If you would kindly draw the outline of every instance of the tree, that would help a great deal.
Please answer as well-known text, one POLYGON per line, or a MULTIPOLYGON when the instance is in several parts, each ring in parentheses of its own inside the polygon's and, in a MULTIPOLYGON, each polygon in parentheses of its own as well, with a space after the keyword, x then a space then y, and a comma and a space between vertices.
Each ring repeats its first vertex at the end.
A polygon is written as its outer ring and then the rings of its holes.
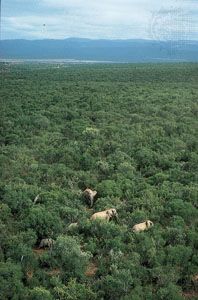
POLYGON ((183 296, 181 294, 181 289, 177 286, 171 283, 167 283, 169 284, 165 287, 159 289, 156 294, 156 300, 158 299, 165 300, 183 300, 183 296))
POLYGON ((56 241, 52 254, 57 264, 57 266, 61 266, 63 270, 65 279, 66 278, 71 277, 75 277, 80 278, 84 277, 84 273, 90 257, 91 257, 91 254, 83 251, 82 252, 80 244, 77 238, 66 236, 59 236, 56 241))
POLYGON ((70 279, 70 280, 67 285, 63 285, 57 286, 54 288, 54 291, 57 299, 57 297, 61 300, 92 300, 96 299, 96 295, 90 288, 90 287, 83 284, 77 282, 76 279, 70 279))
POLYGON ((0 262, 0 291, 1 291, 0 295, 0 299, 2 300, 9 299, 18 300, 22 299, 26 300, 26 291, 24 285, 23 287, 22 278, 23 276, 20 265, 12 263, 11 261, 6 261, 8 262, 0 262))
POLYGON ((23 222, 24 223, 23 227, 33 229, 37 234, 38 238, 42 239, 43 238, 49 238, 62 231, 62 224, 61 220, 58 215, 53 212, 48 211, 45 207, 41 205, 36 205, 38 206, 33 206, 30 210, 29 214, 25 219, 23 222))
POLYGON ((27 299, 30 300, 52 300, 54 299, 51 294, 50 291, 49 291, 43 287, 35 287, 35 288, 29 291, 29 294, 27 299))

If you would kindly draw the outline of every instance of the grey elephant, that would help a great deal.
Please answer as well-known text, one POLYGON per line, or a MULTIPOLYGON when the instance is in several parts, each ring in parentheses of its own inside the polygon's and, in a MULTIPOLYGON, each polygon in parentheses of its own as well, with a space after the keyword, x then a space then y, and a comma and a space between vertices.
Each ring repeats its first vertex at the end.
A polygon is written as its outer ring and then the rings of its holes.
POLYGON ((148 229, 153 226, 154 226, 153 222, 149 220, 145 220, 147 221, 134 225, 132 229, 134 233, 135 232, 139 232, 144 231, 148 229))
POLYGON ((52 248, 53 244, 54 244, 54 240, 50 238, 45 238, 47 239, 42 239, 39 245, 39 248, 52 248))
POLYGON ((117 218, 116 219, 118 218, 118 214, 116 210, 117 209, 111 208, 113 209, 110 209, 103 211, 95 213, 91 216, 91 220, 101 219, 104 220, 109 221, 113 218, 117 218))
POLYGON ((92 207, 94 202, 94 199, 97 194, 97 191, 93 190, 89 189, 91 188, 86 188, 83 192, 84 197, 85 197, 88 202, 90 207, 92 207))
POLYGON ((78 223, 76 221, 75 223, 71 223, 68 227, 68 229, 73 229, 78 227, 78 223))

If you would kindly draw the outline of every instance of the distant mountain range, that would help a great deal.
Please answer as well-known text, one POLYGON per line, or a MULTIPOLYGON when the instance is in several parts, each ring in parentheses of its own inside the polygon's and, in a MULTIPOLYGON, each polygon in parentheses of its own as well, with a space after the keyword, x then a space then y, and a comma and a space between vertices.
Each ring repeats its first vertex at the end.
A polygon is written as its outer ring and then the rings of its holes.
POLYGON ((52 40, 48 39, 44 40, 4 40, 0 41, 0 59, 64 59, 87 60, 102 61, 125 62, 140 62, 177 61, 198 62, 198 41, 168 41, 146 40, 94 40, 78 38, 70 38, 62 40, 52 40))

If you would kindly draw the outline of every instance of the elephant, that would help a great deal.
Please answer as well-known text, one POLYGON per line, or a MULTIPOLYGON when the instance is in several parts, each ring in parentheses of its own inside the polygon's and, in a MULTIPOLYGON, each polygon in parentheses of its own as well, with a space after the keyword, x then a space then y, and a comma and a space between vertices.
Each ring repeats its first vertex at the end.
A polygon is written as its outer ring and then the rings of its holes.
POLYGON ((90 207, 92 207, 94 202, 94 199, 97 193, 97 191, 93 190, 89 189, 91 188, 86 188, 83 192, 83 194, 86 199, 89 203, 90 207))
POLYGON ((102 220, 110 221, 110 219, 114 218, 118 218, 118 215, 116 209, 112 208, 113 209, 110 209, 103 211, 95 213, 91 216, 91 220, 101 219, 102 220))
POLYGON ((47 248, 45 247, 49 248, 53 248, 52 247, 54 243, 54 240, 50 238, 45 238, 47 239, 42 239, 40 243, 39 248, 47 248))
POLYGON ((77 227, 78 225, 78 223, 76 221, 75 223, 71 223, 68 227, 68 229, 72 229, 77 227))
POLYGON ((140 232, 146 230, 151 227, 154 226, 153 222, 149 220, 145 220, 147 221, 134 225, 132 229, 134 233, 135 232, 140 232))

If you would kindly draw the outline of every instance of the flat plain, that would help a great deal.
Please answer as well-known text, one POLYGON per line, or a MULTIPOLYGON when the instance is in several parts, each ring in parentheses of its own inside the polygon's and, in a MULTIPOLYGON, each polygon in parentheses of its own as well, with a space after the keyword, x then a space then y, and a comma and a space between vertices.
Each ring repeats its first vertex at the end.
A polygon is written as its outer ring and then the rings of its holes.
POLYGON ((198 155, 197 150, 198 84, 198 65, 185 63, 167 64, 107 64, 79 65, 17 64, 1 63, 0 68, 0 115, 0 171, 0 299, 49 300, 92 300, 96 299, 113 300, 158 300, 197 299, 198 280, 197 251, 198 244, 197 221, 197 198, 198 194, 197 175, 198 155), (119 219, 108 222, 90 220, 91 214, 115 207, 119 219), (96 201, 91 209, 82 195, 82 191, 88 187, 97 191, 96 201), (149 219, 154 223, 153 227, 141 233, 132 232, 132 226, 149 219), (39 249, 40 240, 51 237, 54 241, 52 248, 39 249), (72 222, 78 222, 77 227, 67 228, 72 222))

